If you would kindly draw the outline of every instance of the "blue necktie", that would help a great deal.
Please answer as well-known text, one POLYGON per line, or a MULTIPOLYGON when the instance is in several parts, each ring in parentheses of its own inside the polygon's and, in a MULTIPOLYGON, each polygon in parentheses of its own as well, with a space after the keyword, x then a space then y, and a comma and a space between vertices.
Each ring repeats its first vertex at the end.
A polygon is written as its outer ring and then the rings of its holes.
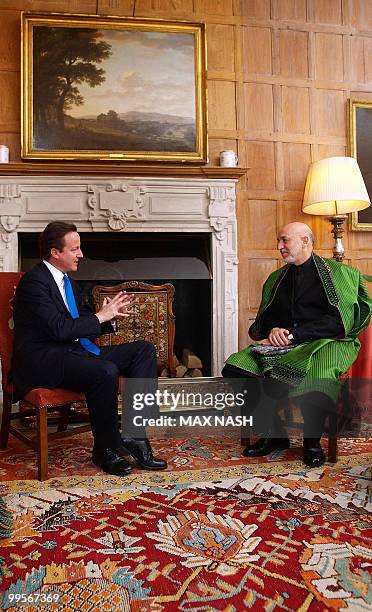
MULTIPOLYGON (((75 319, 79 317, 78 311, 75 298, 72 287, 71 282, 67 274, 65 274, 63 278, 66 298, 67 303, 71 316, 75 319)), ((79 342, 83 348, 89 352, 99 355, 101 350, 91 341, 87 338, 80 338, 79 342)))

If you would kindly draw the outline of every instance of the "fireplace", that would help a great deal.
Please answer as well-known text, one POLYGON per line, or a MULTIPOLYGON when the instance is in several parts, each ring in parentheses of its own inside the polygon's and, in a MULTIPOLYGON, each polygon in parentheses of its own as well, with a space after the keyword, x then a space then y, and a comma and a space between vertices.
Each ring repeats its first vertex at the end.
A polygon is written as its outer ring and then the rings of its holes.
MULTIPOLYGON (((105 280, 124 280, 127 273, 133 279, 133 263, 137 258, 136 280, 167 281, 174 282, 180 301, 176 324, 182 330, 182 321, 186 316, 181 307, 190 292, 200 297, 191 305, 192 310, 200 309, 200 304, 206 310, 208 335, 201 342, 210 346, 209 356, 205 357, 210 375, 219 375, 226 357, 237 349, 238 312, 237 305, 237 247, 235 201, 235 179, 208 178, 173 178, 90 176, 69 177, 65 176, 9 176, 0 178, 0 270, 15 271, 21 268, 21 258, 30 264, 35 256, 35 237, 49 221, 58 219, 74 222, 82 236, 87 265, 97 244, 110 245, 103 250, 111 255, 98 260, 104 269, 105 280), (126 255, 124 268, 130 268, 125 272, 116 269, 116 263, 124 250, 126 255), (140 272, 154 266, 162 272, 156 275, 151 270, 151 278, 140 272), (147 252, 149 261, 135 255, 142 254, 144 245, 152 247, 147 252), (194 286, 182 285, 184 281, 192 282, 194 286)), ((99 280, 97 276, 85 279, 87 283, 99 280)), ((98 266, 93 260, 93 267, 96 275, 98 266)), ((193 312, 193 318, 201 313, 193 312)))

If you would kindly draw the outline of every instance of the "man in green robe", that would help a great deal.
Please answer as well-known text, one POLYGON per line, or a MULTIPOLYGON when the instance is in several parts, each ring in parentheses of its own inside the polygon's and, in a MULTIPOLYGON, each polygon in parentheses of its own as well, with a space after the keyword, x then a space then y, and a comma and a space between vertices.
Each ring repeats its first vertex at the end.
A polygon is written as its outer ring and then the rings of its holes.
POLYGON ((266 402, 264 414, 259 405, 263 391, 276 402, 287 394, 300 405, 304 420, 304 463, 310 467, 323 465, 325 458, 319 443, 327 414, 333 408, 339 392, 339 378, 356 359, 360 346, 358 336, 368 324, 371 316, 372 304, 360 272, 356 269, 333 260, 320 257, 313 252, 314 238, 310 228, 302 223, 296 222, 283 226, 278 236, 278 246, 285 265, 270 275, 263 286, 262 299, 256 319, 250 328, 249 333, 255 343, 229 357, 222 372, 224 376, 239 381, 246 380, 247 407, 264 429, 264 436, 243 451, 245 456, 264 456, 275 450, 289 448, 289 440, 271 401, 269 410, 266 402), (261 391, 256 387, 261 384, 261 391))

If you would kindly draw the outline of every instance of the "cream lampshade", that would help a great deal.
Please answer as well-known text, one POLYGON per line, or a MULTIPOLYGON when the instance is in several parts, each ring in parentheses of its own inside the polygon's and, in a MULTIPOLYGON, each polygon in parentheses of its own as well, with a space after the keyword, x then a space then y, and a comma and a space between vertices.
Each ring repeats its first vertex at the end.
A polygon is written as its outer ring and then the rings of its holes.
POLYGON ((360 170, 356 159, 351 157, 343 157, 339 156, 323 159, 313 163, 309 169, 306 182, 303 203, 303 212, 311 214, 328 216, 333 226, 332 232, 335 238, 335 245, 333 251, 333 256, 337 261, 342 261, 344 257, 344 248, 342 244, 343 229, 342 224, 348 213, 355 212, 367 208, 370 204, 370 199, 360 170))

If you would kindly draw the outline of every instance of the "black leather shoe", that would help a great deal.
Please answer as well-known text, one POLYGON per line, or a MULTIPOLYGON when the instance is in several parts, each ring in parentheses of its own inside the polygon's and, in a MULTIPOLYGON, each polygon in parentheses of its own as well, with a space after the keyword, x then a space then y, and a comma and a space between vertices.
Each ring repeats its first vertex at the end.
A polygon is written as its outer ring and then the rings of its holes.
POLYGON ((305 438, 304 442, 303 455, 303 459, 306 466, 312 468, 316 468, 322 466, 325 462, 325 455, 320 445, 319 441, 311 441, 310 443, 305 438))
POLYGON ((275 450, 283 450, 289 448, 290 444, 289 440, 286 436, 282 438, 261 438, 256 442, 252 445, 245 448, 242 455, 249 457, 255 457, 268 455, 270 453, 275 450))
POLYGON ((125 476, 131 473, 132 467, 127 461, 119 456, 116 449, 108 448, 93 448, 92 461, 96 466, 101 467, 103 471, 109 474, 120 476, 125 476))
POLYGON ((164 460, 153 456, 152 448, 148 439, 138 440, 130 438, 122 438, 122 445, 124 450, 137 460, 137 461, 142 468, 149 470, 163 470, 167 468, 167 462, 164 460))

